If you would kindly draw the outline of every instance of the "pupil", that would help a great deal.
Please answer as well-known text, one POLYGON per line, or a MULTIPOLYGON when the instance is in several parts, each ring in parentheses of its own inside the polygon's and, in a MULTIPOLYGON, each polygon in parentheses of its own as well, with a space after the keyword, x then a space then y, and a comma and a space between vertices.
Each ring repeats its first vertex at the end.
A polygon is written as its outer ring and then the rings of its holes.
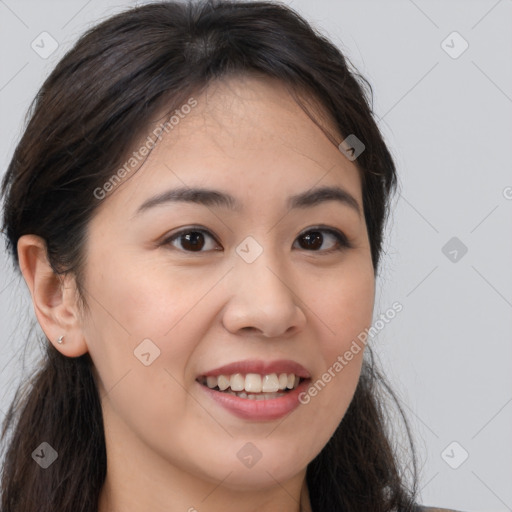
POLYGON ((322 234, 319 232, 313 232, 306 234, 303 238, 307 240, 309 243, 305 244, 310 248, 317 248, 321 247, 322 243, 322 234))
POLYGON ((188 244, 189 245, 188 249, 197 249, 197 248, 201 249, 203 245, 201 244, 203 243, 198 243, 198 237, 202 237, 202 233, 198 232, 191 232, 184 235, 186 242, 184 245, 185 248, 188 244))

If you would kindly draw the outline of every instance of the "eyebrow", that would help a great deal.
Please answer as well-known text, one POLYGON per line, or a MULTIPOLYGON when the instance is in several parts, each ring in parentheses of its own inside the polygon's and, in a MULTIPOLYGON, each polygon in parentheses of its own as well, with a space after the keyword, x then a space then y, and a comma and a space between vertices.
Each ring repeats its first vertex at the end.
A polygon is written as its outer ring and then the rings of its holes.
MULTIPOLYGON (((228 209, 237 212, 243 211, 242 205, 236 198, 226 192, 205 188, 183 187, 169 190, 148 199, 137 209, 135 216, 141 213, 159 205, 175 202, 183 202, 199 204, 208 207, 219 207, 228 209)), ((337 186, 327 186, 309 190, 302 193, 290 196, 287 200, 286 204, 289 209, 303 209, 313 207, 328 201, 336 201, 352 209, 361 217, 362 213, 358 201, 346 190, 337 186)))

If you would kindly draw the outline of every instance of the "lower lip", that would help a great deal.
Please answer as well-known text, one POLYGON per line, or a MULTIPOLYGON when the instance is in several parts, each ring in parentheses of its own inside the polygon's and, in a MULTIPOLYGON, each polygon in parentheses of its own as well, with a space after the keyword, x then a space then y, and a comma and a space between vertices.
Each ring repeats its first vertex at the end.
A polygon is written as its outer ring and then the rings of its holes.
POLYGON ((295 409, 300 405, 299 398, 300 393, 306 390, 309 384, 309 378, 299 383, 298 387, 286 393, 284 396, 271 399, 260 400, 246 399, 227 393, 214 390, 197 382, 197 383, 205 393, 215 401, 237 417, 250 420, 274 420, 284 417, 295 409))

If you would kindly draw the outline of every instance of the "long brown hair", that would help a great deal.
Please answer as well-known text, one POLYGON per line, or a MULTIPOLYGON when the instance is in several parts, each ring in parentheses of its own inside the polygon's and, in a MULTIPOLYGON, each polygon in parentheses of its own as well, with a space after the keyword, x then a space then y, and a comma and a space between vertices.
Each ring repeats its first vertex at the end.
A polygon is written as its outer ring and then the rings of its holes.
MULTIPOLYGON (((206 0, 188 3, 164 2, 143 5, 114 16, 86 32, 49 75, 31 106, 28 123, 3 179, 2 192, 4 198, 3 227, 14 263, 18 268, 17 241, 23 234, 36 234, 46 241, 48 260, 56 274, 74 273, 82 302, 86 306, 82 285, 83 251, 87 226, 100 202, 92 192, 106 182, 153 117, 164 107, 172 111, 193 95, 198 95, 213 81, 229 74, 258 73, 281 80, 314 121, 315 118, 300 101, 300 92, 317 101, 344 137, 354 134, 367 146, 356 162, 362 178, 363 205, 374 270, 377 275, 390 199, 397 183, 394 163, 373 118, 370 85, 348 62, 339 49, 290 8, 274 2, 239 2, 228 0, 206 0)), ((102 412, 89 354, 74 358, 65 357, 44 337, 44 358, 26 385, 19 387, 4 421, 2 435, 6 448, 2 474, 1 512, 97 512, 99 495, 106 476, 106 453, 102 412), (58 460, 44 470, 30 457, 40 440, 47 442, 58 451, 58 460)), ((414 510, 417 482, 416 456, 408 423, 398 401, 379 370, 369 345, 353 400, 334 435, 308 467, 306 476, 313 512, 382 512, 414 510), (397 406, 405 426, 411 453, 406 469, 413 475, 409 483, 393 444, 388 413, 391 405, 397 406)), ((326 133, 334 144, 342 142, 336 134, 326 133)))

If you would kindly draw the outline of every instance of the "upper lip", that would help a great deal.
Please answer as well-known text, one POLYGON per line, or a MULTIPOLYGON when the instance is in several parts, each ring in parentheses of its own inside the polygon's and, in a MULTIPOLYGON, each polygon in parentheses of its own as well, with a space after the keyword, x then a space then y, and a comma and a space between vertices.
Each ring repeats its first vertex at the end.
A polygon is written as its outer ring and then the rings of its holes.
POLYGON ((263 375, 287 373, 292 373, 299 377, 306 378, 310 378, 309 372, 300 364, 291 360, 277 360, 273 361, 255 360, 245 360, 231 363, 208 371, 200 375, 205 377, 209 376, 230 375, 238 373, 245 375, 252 373, 263 375))

